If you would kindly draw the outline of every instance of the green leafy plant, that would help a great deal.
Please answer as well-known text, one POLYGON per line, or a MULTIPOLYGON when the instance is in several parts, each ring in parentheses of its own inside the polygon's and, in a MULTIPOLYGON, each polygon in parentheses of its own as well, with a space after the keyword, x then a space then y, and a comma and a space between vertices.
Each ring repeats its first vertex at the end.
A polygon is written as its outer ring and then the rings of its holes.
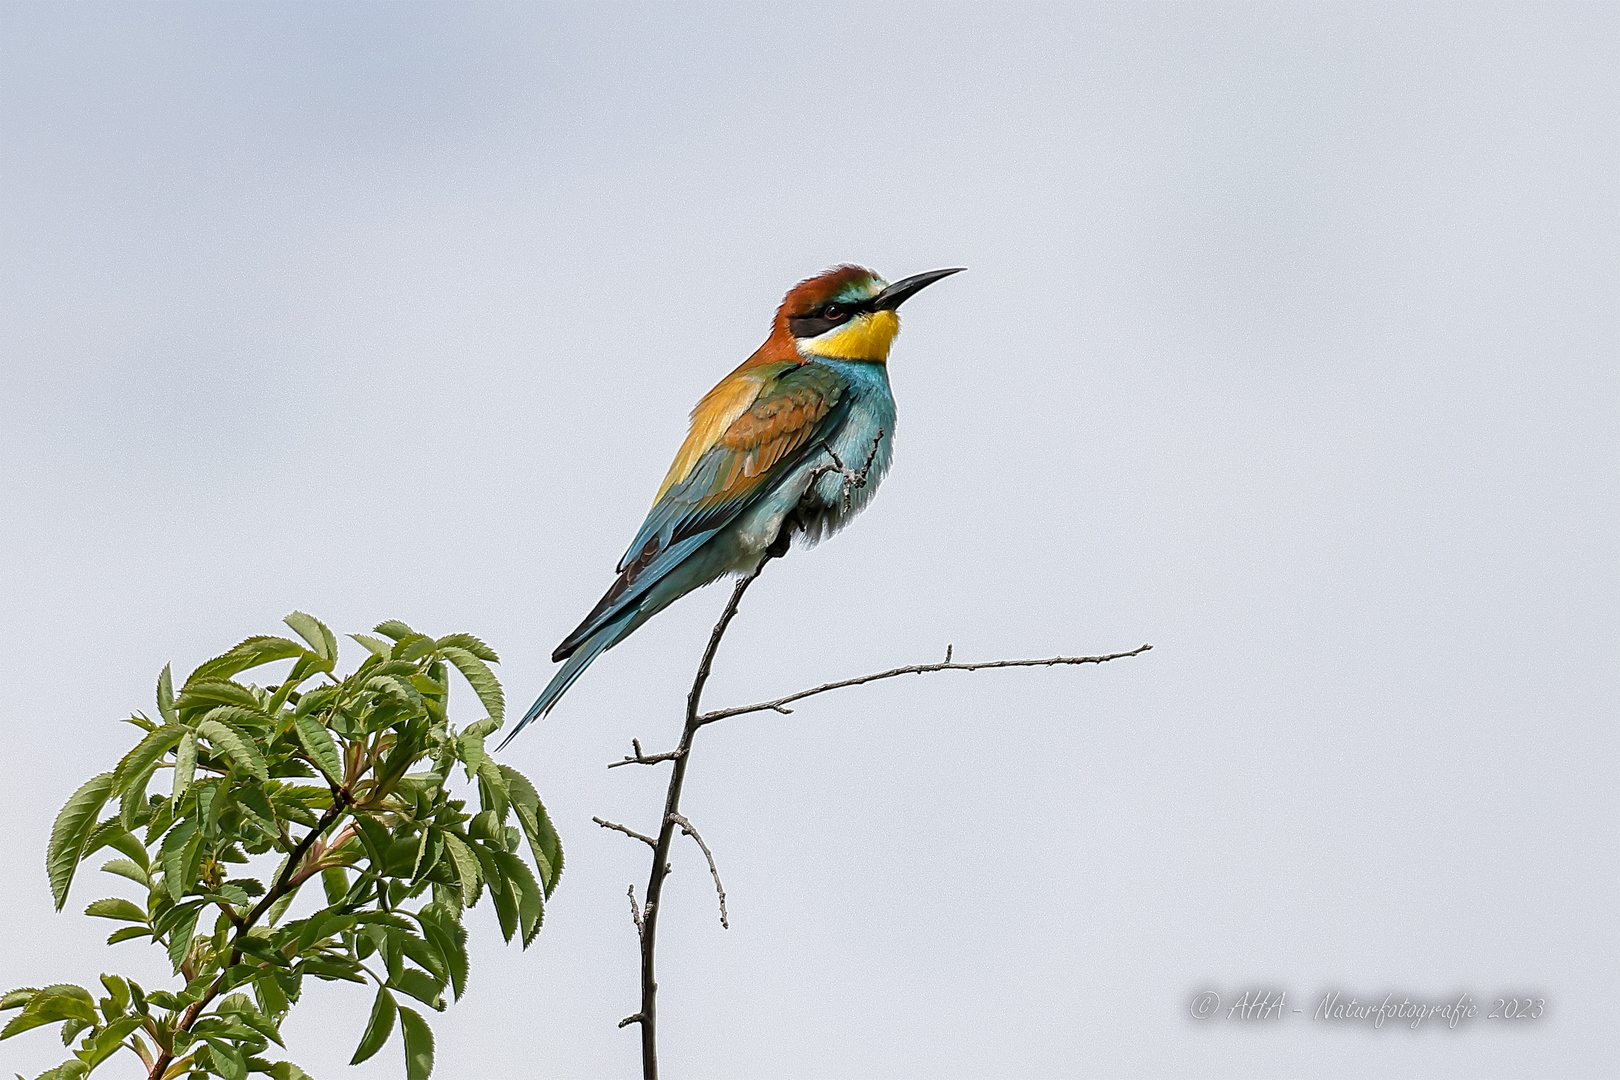
POLYGON ((400 995, 439 1010, 462 994, 469 974, 463 913, 487 891, 504 937, 532 942, 563 864, 558 837, 530 781, 487 755, 484 739, 502 724, 505 704, 488 645, 468 634, 432 639, 395 620, 353 637, 371 653, 352 675, 336 676, 337 639, 319 620, 297 611, 285 620, 300 639, 252 637, 194 670, 176 695, 167 666, 157 682, 157 719, 130 717, 143 736, 115 767, 79 787, 55 821, 47 854, 48 879, 60 911, 79 864, 105 848, 119 854, 100 868, 141 888, 144 903, 116 896, 90 903, 86 914, 130 924, 113 932, 108 944, 144 939, 165 949, 182 988, 150 991, 119 975, 101 975, 105 997, 69 984, 14 990, 0 998, 0 1010, 22 1010, 0 1030, 0 1039, 55 1023, 73 1056, 38 1080, 79 1080, 124 1048, 139 1057, 150 1080, 243 1080, 253 1071, 281 1080, 306 1077, 295 1064, 264 1058, 307 977, 377 985, 375 1002, 352 1063, 370 1058, 400 1029, 408 1080, 423 1080, 433 1068, 433 1039, 427 1020, 400 995), (488 715, 458 731, 446 716, 452 667, 469 683, 488 715), (262 688, 236 679, 243 672, 279 661, 292 661, 282 681, 262 688), (283 922, 302 886, 319 879, 318 909, 283 922), (476 796, 476 806, 451 791, 457 766, 476 796), (168 794, 147 792, 160 772, 170 775, 168 794), (532 866, 519 852, 526 839, 532 866))

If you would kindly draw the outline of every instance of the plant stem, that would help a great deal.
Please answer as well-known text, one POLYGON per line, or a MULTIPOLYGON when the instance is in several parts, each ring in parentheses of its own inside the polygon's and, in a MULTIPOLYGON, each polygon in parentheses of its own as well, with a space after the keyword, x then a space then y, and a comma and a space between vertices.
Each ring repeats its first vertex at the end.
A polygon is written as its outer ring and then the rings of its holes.
MULTIPOLYGON (((221 990, 226 976, 240 958, 239 943, 278 899, 302 882, 293 882, 298 868, 317 839, 340 818, 349 807, 349 794, 345 789, 334 789, 332 806, 289 854, 283 869, 273 886, 238 924, 221 972, 201 998, 186 1009, 175 1029, 175 1034, 189 1031, 206 1008, 221 990)), ((161 1080, 173 1060, 173 1051, 161 1049, 149 1072, 149 1080, 161 1080)))
POLYGON ((661 890, 669 870, 668 856, 680 816, 680 801, 693 739, 701 724, 699 708, 703 689, 710 674, 715 655, 730 622, 736 614, 743 595, 774 555, 768 552, 754 570, 740 579, 712 633, 688 696, 685 723, 679 746, 675 752, 661 825, 654 848, 643 916, 639 925, 641 956, 641 1011, 633 1020, 640 1023, 644 1080, 657 1080, 655 945, 661 890))

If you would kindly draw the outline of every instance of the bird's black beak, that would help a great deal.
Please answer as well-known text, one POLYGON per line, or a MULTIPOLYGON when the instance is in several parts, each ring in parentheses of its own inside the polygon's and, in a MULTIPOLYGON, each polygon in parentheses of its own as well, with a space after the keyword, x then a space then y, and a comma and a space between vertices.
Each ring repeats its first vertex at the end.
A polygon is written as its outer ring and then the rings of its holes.
POLYGON ((890 285, 869 303, 873 310, 892 310, 898 308, 904 301, 930 284, 966 269, 960 267, 935 270, 912 276, 890 285))

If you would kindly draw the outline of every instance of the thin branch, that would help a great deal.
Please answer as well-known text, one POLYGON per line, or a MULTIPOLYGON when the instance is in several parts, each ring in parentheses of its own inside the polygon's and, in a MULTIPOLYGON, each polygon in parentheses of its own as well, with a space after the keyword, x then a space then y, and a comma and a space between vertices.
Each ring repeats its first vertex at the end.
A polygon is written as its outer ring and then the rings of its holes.
MULTIPOLYGON (((263 897, 239 923, 233 936, 224 969, 199 999, 187 1007, 176 1026, 176 1031, 189 1032, 203 1011, 223 989, 226 977, 240 960, 239 943, 277 900, 303 882, 295 879, 302 863, 320 836, 350 807, 350 793, 346 788, 334 787, 332 805, 291 851, 277 879, 263 897)), ((159 1055, 149 1070, 150 1080, 161 1080, 175 1058, 172 1051, 164 1051, 160 1049, 159 1055)))
POLYGON ((634 894, 634 888, 633 884, 628 887, 628 894, 632 918, 638 932, 638 938, 644 938, 645 932, 645 926, 642 915, 634 894))
POLYGON ((770 701, 719 710, 703 714, 696 720, 700 726, 730 717, 763 711, 785 711, 783 705, 834 690, 909 674, 919 674, 950 670, 967 671, 999 668, 1094 664, 1140 655, 1152 649, 1151 644, 1144 644, 1136 649, 1105 655, 1035 659, 1000 660, 970 663, 951 662, 949 646, 946 661, 932 664, 911 665, 848 679, 828 683, 770 701))
POLYGON ((684 834, 694 839, 707 859, 710 870, 715 883, 719 901, 720 919, 723 929, 729 929, 729 925, 726 904, 726 896, 714 857, 705 842, 687 818, 679 814, 671 814, 670 819, 679 826, 684 834))
POLYGON ((607 767, 612 768, 630 764, 651 765, 678 758, 684 751, 678 750, 649 755, 644 754, 638 739, 631 739, 634 752, 633 756, 625 756, 622 760, 615 762, 610 762, 607 767))
POLYGON ((657 1080, 656 1011, 657 984, 655 976, 656 934, 662 887, 670 871, 669 858, 691 746, 699 726, 699 708, 703 690, 710 675, 714 659, 727 628, 737 613, 742 597, 770 560, 786 551, 785 544, 768 549, 757 566, 739 579, 708 641, 687 699, 685 723, 678 748, 670 754, 673 765, 667 789, 664 813, 654 849, 643 914, 634 911, 641 945, 641 1007, 639 1013, 626 1021, 639 1023, 641 1031, 643 1080, 657 1080))
POLYGON ((650 846, 656 848, 656 841, 652 838, 628 828, 623 825, 611 822, 598 817, 594 817, 591 819, 601 827, 620 832, 628 836, 641 841, 650 846))

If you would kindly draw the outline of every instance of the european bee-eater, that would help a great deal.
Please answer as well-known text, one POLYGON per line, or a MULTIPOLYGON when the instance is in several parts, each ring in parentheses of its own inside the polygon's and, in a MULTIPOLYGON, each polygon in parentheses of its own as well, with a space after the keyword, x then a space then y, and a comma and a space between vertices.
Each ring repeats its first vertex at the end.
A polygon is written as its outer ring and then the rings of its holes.
POLYGON ((896 413, 885 364, 899 326, 897 308, 919 290, 963 268, 935 270, 889 284, 871 270, 846 264, 797 284, 783 299, 766 343, 701 399, 691 414, 691 427, 640 530, 617 566, 619 577, 584 621, 555 650, 552 661, 565 663, 505 741, 552 708, 591 662, 678 598, 729 573, 751 573, 768 552, 780 553, 796 531, 813 543, 837 531, 865 506, 890 464, 896 413))

